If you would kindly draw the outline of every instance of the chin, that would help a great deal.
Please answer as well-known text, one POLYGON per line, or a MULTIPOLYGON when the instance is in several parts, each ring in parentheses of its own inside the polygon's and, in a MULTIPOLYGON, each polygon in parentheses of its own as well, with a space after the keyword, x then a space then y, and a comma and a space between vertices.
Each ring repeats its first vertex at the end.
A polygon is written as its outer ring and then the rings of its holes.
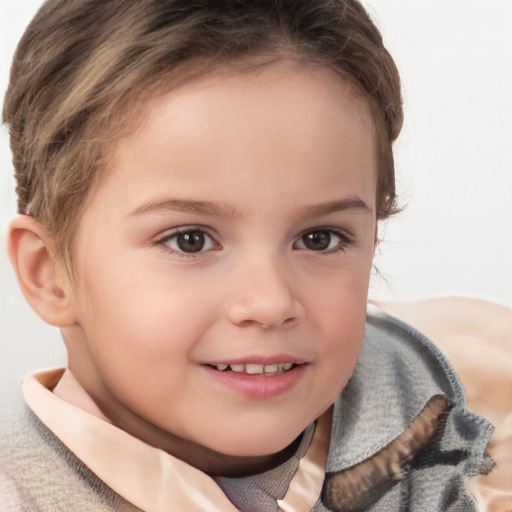
POLYGON ((241 457, 258 457, 272 455, 280 452, 286 448, 297 439, 304 429, 282 432, 278 431, 275 427, 269 430, 263 429, 245 431, 240 435, 235 435, 232 430, 229 437, 222 440, 223 442, 216 443, 214 450, 227 455, 241 457))

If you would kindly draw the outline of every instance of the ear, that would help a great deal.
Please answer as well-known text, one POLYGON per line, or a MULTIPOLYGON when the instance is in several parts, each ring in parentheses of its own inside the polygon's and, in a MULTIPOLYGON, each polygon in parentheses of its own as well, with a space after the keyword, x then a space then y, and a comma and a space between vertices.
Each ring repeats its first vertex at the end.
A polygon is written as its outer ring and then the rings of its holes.
POLYGON ((39 222, 27 215, 19 215, 14 218, 9 227, 7 244, 9 255, 17 277, 20 288, 25 298, 32 308, 45 322, 58 327, 66 327, 75 323, 75 318, 70 298, 71 286, 64 266, 59 264, 50 240, 45 243, 45 230, 39 222))

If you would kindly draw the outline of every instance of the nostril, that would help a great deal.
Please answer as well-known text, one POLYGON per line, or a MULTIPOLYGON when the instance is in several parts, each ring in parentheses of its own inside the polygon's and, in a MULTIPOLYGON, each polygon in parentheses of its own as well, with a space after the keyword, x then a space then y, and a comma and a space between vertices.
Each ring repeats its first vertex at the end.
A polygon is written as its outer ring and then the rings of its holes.
POLYGON ((272 329, 278 327, 288 327, 292 325, 296 322, 296 318, 290 317, 281 322, 271 323, 267 323, 254 320, 244 320, 238 323, 238 326, 246 328, 251 327, 259 327, 263 329, 272 329))
POLYGON ((270 329, 286 327, 291 327, 297 323, 304 313, 302 304, 297 300, 289 296, 281 297, 279 301, 274 297, 270 300, 272 297, 263 300, 259 297, 253 297, 243 300, 239 299, 228 307, 227 314, 228 319, 234 324, 240 327, 258 327, 264 329, 270 329))
POLYGON ((290 327, 296 323, 297 319, 298 318, 292 317, 290 317, 281 322, 280 327, 290 327))
POLYGON ((249 327, 254 326, 261 325, 260 323, 254 320, 250 320, 248 319, 240 322, 237 324, 241 327, 249 327))
POLYGON ((269 329, 283 327, 289 327, 295 324, 297 320, 295 317, 289 317, 282 321, 278 321, 274 323, 270 324, 255 322, 259 325, 264 329, 269 329))

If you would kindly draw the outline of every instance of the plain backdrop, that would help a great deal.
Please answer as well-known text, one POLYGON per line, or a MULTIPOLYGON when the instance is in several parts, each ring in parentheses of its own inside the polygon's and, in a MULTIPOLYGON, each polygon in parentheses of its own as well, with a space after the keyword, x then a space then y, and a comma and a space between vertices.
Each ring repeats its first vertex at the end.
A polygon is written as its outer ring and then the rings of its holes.
MULTIPOLYGON (((374 261, 380 273, 373 278, 370 294, 373 299, 410 300, 445 295, 473 296, 512 305, 512 30, 512 0, 371 0, 365 3, 382 31, 386 44, 396 61, 402 76, 406 119, 403 131, 395 148, 398 188, 404 212, 381 228, 383 240, 374 261)), ((58 330, 46 325, 29 309, 17 287, 5 250, 5 235, 9 220, 16 212, 13 174, 6 127, 1 127, 0 137, 0 389, 14 389, 23 375, 38 368, 65 364, 65 354, 58 330)), ((10 61, 19 37, 40 4, 41 0, 0 0, 0 93, 3 98, 7 84, 10 61)))

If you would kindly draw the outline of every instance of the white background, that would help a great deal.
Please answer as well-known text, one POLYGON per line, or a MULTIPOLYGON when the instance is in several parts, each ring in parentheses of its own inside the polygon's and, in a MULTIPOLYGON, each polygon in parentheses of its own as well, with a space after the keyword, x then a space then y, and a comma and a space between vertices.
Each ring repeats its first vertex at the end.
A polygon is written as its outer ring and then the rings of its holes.
MULTIPOLYGON (((376 299, 409 300, 444 295, 462 295, 484 298, 512 306, 512 29, 512 0, 373 0, 365 2, 382 31, 387 45, 398 64, 404 87, 406 121, 395 152, 400 199, 406 210, 383 228, 383 240, 375 260, 382 277, 373 279, 370 296, 376 299)), ((13 387, 22 375, 39 367, 64 364, 65 352, 57 329, 44 325, 25 304, 16 284, 5 253, 5 235, 8 222, 16 210, 7 131, 3 126, 0 136, 0 385, 13 387)), ((40 0, 0 0, 0 95, 4 96, 12 53, 24 28, 40 4, 40 0)))

